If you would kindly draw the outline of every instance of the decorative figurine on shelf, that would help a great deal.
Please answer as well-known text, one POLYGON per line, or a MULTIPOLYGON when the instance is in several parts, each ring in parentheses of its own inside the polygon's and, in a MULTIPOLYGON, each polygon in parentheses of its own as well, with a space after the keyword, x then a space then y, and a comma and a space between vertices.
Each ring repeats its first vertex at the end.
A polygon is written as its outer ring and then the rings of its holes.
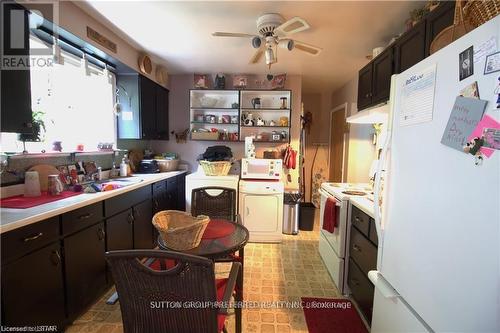
POLYGON ((497 86, 494 91, 495 94, 497 94, 497 102, 496 100, 497 105, 497 109, 500 109, 500 77, 498 77, 498 82, 497 86))
POLYGON ((256 126, 265 126, 265 121, 260 117, 258 117, 256 121, 256 126))
POLYGON ((215 81, 215 89, 225 89, 225 78, 224 74, 216 74, 215 81))

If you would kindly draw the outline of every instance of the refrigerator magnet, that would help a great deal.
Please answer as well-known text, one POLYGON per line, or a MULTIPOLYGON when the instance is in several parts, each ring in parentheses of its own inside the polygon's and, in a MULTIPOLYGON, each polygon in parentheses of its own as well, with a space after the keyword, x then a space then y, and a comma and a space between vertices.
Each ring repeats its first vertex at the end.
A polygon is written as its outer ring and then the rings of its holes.
POLYGON ((459 54, 459 75, 460 81, 461 81, 470 76, 473 75, 474 71, 473 67, 474 63, 473 58, 473 46, 470 46, 470 47, 459 54))
POLYGON ((484 74, 488 74, 500 71, 500 51, 499 50, 498 52, 491 54, 486 57, 485 63, 484 74))
POLYGON ((484 128, 483 131, 484 147, 491 148, 491 149, 500 150, 500 129, 496 128, 484 128))

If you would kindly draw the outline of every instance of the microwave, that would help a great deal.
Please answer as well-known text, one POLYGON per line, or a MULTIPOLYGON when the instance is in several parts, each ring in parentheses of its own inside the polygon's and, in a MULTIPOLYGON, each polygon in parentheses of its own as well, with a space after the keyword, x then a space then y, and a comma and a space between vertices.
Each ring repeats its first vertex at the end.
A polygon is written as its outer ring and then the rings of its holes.
POLYGON ((241 165, 241 179, 250 179, 273 180, 281 180, 282 172, 282 167, 283 167, 281 159, 259 159, 243 158, 241 165))

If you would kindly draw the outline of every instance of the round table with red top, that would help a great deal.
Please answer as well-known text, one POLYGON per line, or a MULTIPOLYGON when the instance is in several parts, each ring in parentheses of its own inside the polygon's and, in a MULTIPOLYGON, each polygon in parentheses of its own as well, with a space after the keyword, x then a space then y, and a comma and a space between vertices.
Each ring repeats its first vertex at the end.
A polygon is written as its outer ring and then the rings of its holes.
MULTIPOLYGON (((219 219, 211 219, 205 230, 199 245, 193 249, 182 251, 183 253, 205 257, 211 259, 217 259, 225 257, 239 250, 245 246, 248 241, 249 235, 248 229, 242 225, 229 220, 219 219)), ((162 238, 158 236, 157 242, 160 249, 164 250, 173 251, 167 247, 162 238)))
MULTIPOLYGON (((236 293, 235 297, 236 301, 243 301, 243 277, 244 255, 244 247, 248 241, 249 237, 249 233, 248 229, 239 223, 223 219, 211 219, 205 230, 200 243, 197 247, 189 250, 181 251, 183 253, 205 257, 214 260, 225 258, 239 251, 239 255, 235 260, 241 263, 241 268, 238 274, 236 286, 236 293)), ((241 307, 235 307, 236 321, 236 332, 241 333, 241 307)), ((158 236, 157 242, 159 249, 170 251, 174 251, 166 246, 161 236, 158 236)))

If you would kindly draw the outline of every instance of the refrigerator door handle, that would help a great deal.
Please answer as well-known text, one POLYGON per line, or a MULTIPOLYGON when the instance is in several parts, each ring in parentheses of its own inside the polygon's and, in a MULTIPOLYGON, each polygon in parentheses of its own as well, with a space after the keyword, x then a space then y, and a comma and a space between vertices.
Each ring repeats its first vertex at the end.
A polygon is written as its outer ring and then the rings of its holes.
POLYGON ((399 293, 388 283, 379 271, 373 270, 368 272, 368 277, 370 280, 381 294, 386 298, 395 298, 400 297, 399 293))

